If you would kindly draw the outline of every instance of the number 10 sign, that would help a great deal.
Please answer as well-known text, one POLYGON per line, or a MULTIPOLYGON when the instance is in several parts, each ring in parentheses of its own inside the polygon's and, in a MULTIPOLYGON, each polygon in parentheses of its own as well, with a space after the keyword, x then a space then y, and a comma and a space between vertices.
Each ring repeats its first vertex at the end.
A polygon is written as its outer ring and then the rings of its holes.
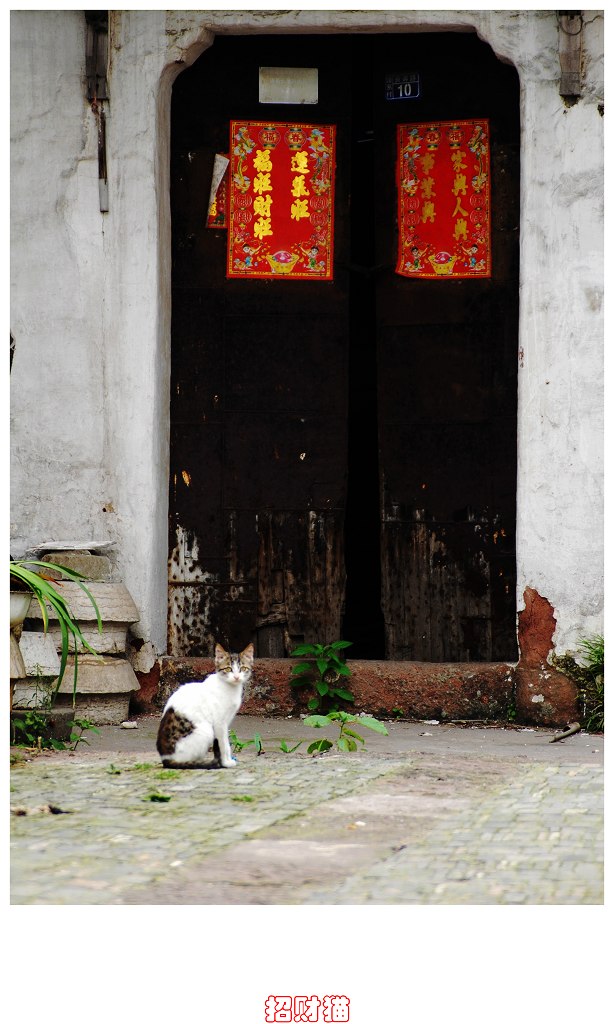
POLYGON ((420 77, 418 72, 407 72, 405 73, 390 73, 386 75, 385 82, 385 94, 386 100, 392 100, 415 99, 420 96, 420 77))

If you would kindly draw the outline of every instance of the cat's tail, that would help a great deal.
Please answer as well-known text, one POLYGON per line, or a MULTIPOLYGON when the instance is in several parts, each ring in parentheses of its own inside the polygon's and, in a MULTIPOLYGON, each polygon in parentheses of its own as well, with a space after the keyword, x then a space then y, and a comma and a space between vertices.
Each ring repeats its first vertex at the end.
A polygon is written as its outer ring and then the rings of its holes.
POLYGON ((178 762, 168 759, 163 759, 162 764, 164 768, 175 769, 208 769, 210 770, 222 768, 221 762, 214 760, 206 763, 202 762, 178 762))

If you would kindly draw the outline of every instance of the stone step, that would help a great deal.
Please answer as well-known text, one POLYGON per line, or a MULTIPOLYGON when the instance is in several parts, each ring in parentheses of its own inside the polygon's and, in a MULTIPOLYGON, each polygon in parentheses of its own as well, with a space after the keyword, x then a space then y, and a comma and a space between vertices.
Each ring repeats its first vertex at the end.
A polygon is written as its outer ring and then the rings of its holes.
MULTIPOLYGON (((84 576, 87 581, 109 581, 112 573, 112 567, 110 559, 106 555, 94 554, 82 550, 72 551, 63 550, 43 555, 41 561, 56 564, 84 576)), ((64 578, 61 573, 49 568, 48 573, 52 579, 60 580, 64 578)))
MULTIPOLYGON (((505 721, 510 707, 514 701, 513 666, 506 663, 433 663, 347 660, 352 674, 343 682, 356 698, 351 708, 378 716, 416 719, 505 721)), ((290 687, 291 668, 302 659, 276 659, 260 658, 255 661, 253 678, 244 699, 241 713, 259 715, 284 716, 306 712, 306 702, 314 693, 313 686, 290 687)), ((157 701, 162 705, 180 684, 190 680, 201 679, 214 670, 213 658, 160 657, 160 679, 157 701)))
MULTIPOLYGON (((127 626, 138 621, 140 617, 138 609, 124 583, 116 583, 95 581, 93 582, 85 581, 85 585, 96 602, 103 623, 121 623, 127 626)), ((72 614, 79 622, 96 622, 96 613, 89 598, 77 582, 64 581, 51 584, 64 598, 68 604, 72 614)), ((37 601, 32 601, 26 621, 38 623, 42 622, 42 612, 37 601)), ((50 610, 49 615, 50 621, 57 620, 57 616, 50 610)))
POLYGON ((27 676, 49 678, 55 678, 59 675, 60 662, 54 637, 49 633, 30 631, 26 631, 21 634, 19 645, 25 667, 23 675, 27 676))
MULTIPOLYGON (((101 655, 116 655, 125 657, 127 652, 127 624, 104 621, 101 633, 97 626, 79 620, 79 626, 84 639, 91 649, 101 655)), ((62 643, 60 626, 57 619, 49 622, 48 634, 56 652, 61 651, 62 643)), ((87 650, 80 641, 77 648, 77 653, 83 652, 87 650)), ((70 650, 75 649, 72 635, 69 639, 70 650)))
MULTIPOLYGON (((139 689, 139 683, 131 666, 127 660, 121 658, 105 657, 97 657, 89 654, 78 656, 78 662, 77 683, 76 692, 81 694, 128 693, 139 689)), ((71 655, 68 659, 66 670, 59 689, 59 694, 73 694, 75 658, 71 655)))

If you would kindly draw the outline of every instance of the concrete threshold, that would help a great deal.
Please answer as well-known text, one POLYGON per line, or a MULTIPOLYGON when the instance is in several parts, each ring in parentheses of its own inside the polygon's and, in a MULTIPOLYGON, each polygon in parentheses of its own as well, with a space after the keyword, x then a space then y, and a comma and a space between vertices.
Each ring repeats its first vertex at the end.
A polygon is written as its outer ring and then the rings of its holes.
MULTIPOLYGON (((514 666, 506 663, 439 663, 349 660, 347 664, 352 672, 346 683, 355 697, 354 709, 380 717, 413 720, 436 719, 440 721, 507 721, 510 710, 514 708, 514 666)), ((253 679, 244 700, 242 712, 249 715, 282 716, 297 715, 306 711, 307 702, 314 692, 312 686, 294 687, 290 686, 291 670, 297 659, 257 659, 253 679)), ((159 660, 160 670, 156 704, 162 705, 180 684, 189 680, 202 679, 215 668, 211 658, 163 657, 159 660)))

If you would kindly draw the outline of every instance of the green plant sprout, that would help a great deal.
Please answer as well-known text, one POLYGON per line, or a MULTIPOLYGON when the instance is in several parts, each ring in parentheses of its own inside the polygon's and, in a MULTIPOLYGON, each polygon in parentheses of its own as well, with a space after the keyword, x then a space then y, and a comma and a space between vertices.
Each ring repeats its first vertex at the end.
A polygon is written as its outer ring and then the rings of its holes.
POLYGON ((71 727, 70 742, 74 745, 70 748, 73 752, 77 747, 79 743, 84 743, 89 746, 89 741, 83 737, 83 732, 90 731, 99 734, 99 731, 89 719, 75 719, 69 723, 71 727))
POLYGON ((317 694, 308 700, 307 706, 309 710, 323 711, 326 704, 336 710, 339 700, 354 702, 354 695, 342 685, 338 685, 341 677, 349 678, 351 671, 339 653, 353 644, 351 641, 339 640, 326 645, 318 644, 300 644, 291 653, 291 657, 305 657, 311 659, 294 665, 291 671, 290 686, 301 687, 313 682, 317 694))
MULTIPOLYGON (((67 750, 67 745, 62 741, 49 736, 49 722, 45 716, 34 710, 26 710, 22 716, 16 716, 11 719, 11 726, 12 734, 11 739, 12 745, 41 749, 67 750)), ((82 735, 86 731, 100 732, 89 719, 76 719, 68 723, 71 728, 70 741, 72 745, 69 749, 75 751, 79 743, 89 743, 82 735)))
POLYGON ((46 717, 35 710, 26 710, 22 716, 11 717, 11 745, 22 747, 45 749, 66 750, 65 743, 48 735, 48 723, 46 717))
POLYGON ((234 730, 229 730, 229 740, 233 750, 239 752, 246 747, 252 745, 254 746, 257 754, 258 755, 265 753, 261 736, 258 732, 255 732, 253 738, 248 740, 242 740, 238 738, 234 730))
POLYGON ((585 710, 585 728, 589 731, 604 731, 604 677, 605 673, 604 638, 601 634, 581 639, 578 644, 584 664, 585 677, 583 695, 585 710))
MULTIPOLYGON (((339 726, 339 734, 335 741, 339 750, 347 752, 358 750, 357 741, 364 745, 366 740, 352 727, 363 726, 383 735, 388 735, 388 730, 380 721, 370 716, 357 716, 341 711, 331 711, 326 716, 320 715, 312 715, 304 719, 304 724, 316 728, 323 728, 335 724, 339 726)), ((334 743, 324 737, 323 739, 312 742, 307 749, 308 753, 322 753, 333 747, 334 743)))
POLYGON ((583 660, 583 664, 568 652, 563 655, 552 655, 551 662, 553 666, 568 676, 577 685, 582 728, 589 732, 604 732, 604 679, 605 671, 604 648, 604 637, 598 634, 580 639, 577 644, 579 657, 583 660))
POLYGON ((291 753, 297 750, 301 746, 304 741, 300 741, 293 746, 289 748, 285 740, 281 740, 280 745, 280 750, 285 753, 291 753))

